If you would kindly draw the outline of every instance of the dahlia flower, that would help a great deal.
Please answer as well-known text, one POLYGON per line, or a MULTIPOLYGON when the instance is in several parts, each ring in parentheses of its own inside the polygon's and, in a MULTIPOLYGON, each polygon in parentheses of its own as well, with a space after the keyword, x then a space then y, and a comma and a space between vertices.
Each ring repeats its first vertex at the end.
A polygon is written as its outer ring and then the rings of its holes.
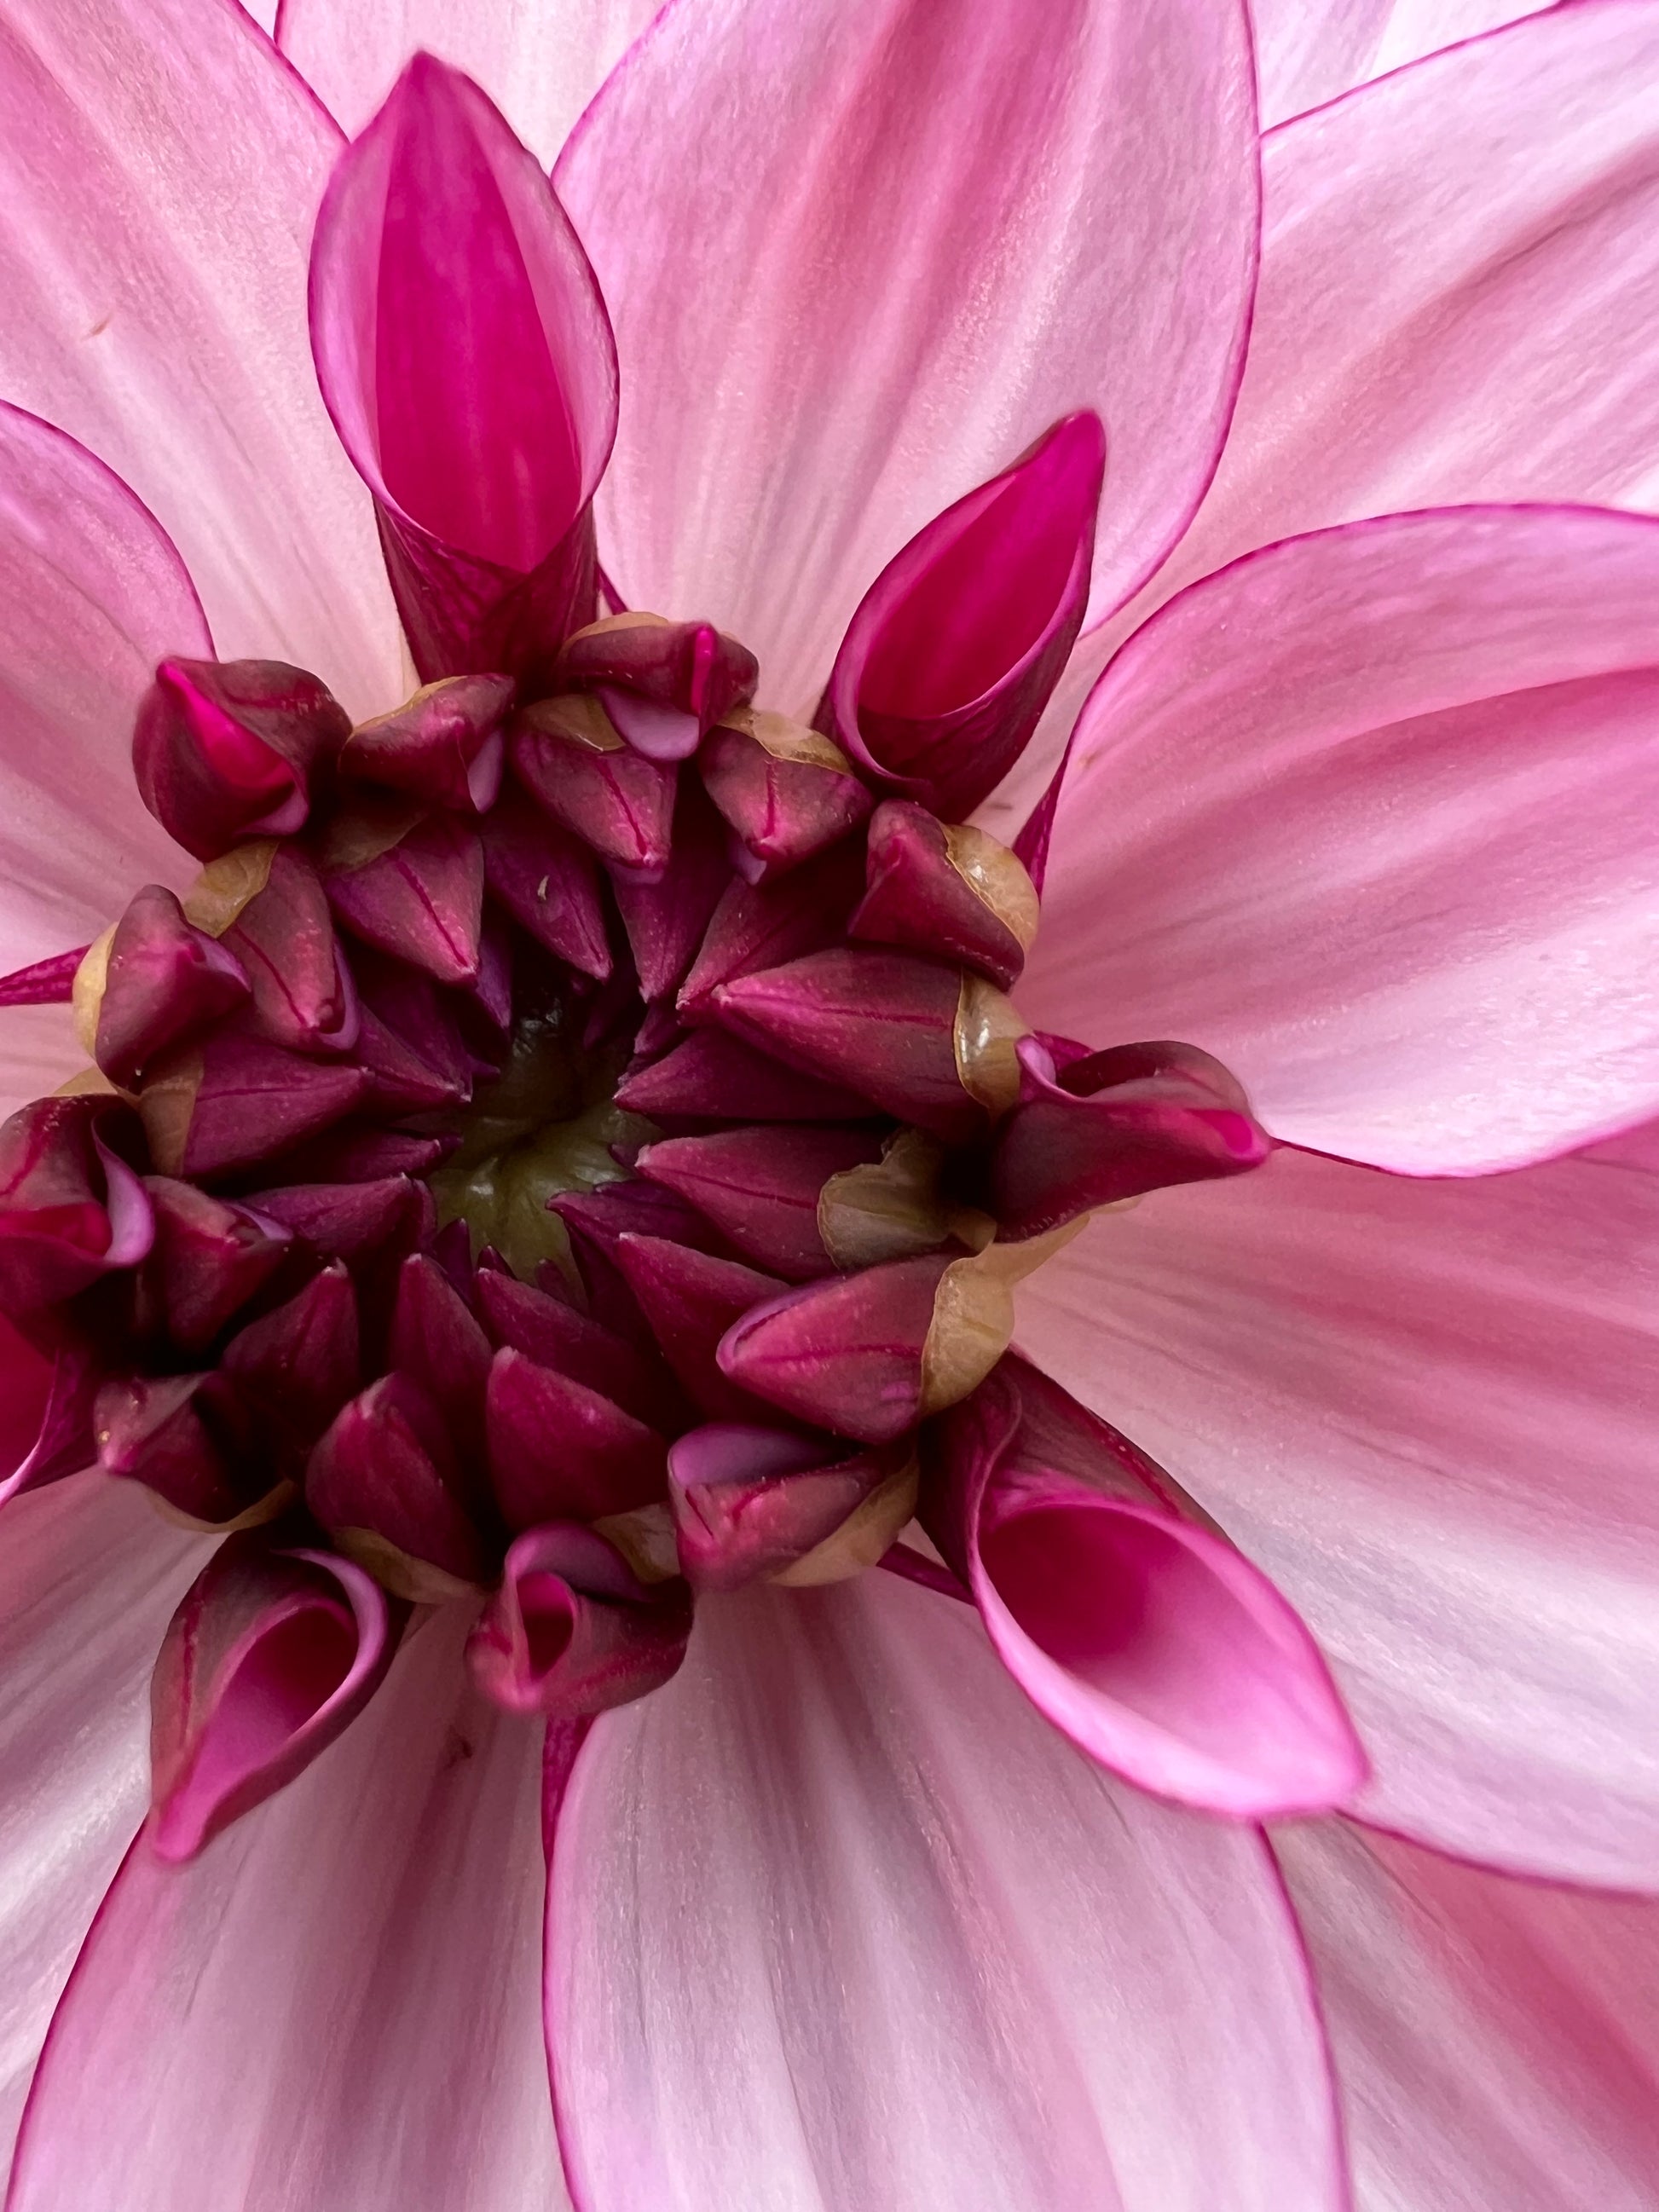
POLYGON ((3 0, 0 375, 2 1504, 0 1911, 9 2212, 1312 2212, 1653 2207, 1659 1780, 1652 1453, 1659 538, 1650 331, 1659 284, 1659 0, 1309 5, 1306 0, 799 0, 283 2, 274 33, 228 0, 3 0))

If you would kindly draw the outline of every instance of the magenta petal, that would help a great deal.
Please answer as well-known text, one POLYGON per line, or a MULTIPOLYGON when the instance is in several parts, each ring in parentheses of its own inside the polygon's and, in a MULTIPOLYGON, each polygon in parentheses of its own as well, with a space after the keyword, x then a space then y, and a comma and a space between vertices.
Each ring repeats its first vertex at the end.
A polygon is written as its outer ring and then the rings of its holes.
POLYGON ((1170 1510, 1158 1468, 1023 1362, 1010 1360, 966 1403, 942 1418, 934 1443, 926 1522, 970 1587, 998 1653, 1037 1707, 1087 1754, 1143 1788, 1206 1810, 1254 1820, 1325 1809, 1352 1796, 1367 1775, 1364 1756, 1311 1637, 1267 1579, 1229 1544, 1170 1510))
POLYGON ((125 1110, 109 1098, 90 1096, 38 1099, 0 1124, 0 1309, 14 1314, 38 1310, 73 1296, 105 1273, 137 1264, 149 1249, 155 1231, 151 1207, 143 1184, 127 1163, 106 1143, 99 1124, 125 1119, 125 1110))
POLYGON ((104 1073, 122 1087, 135 1087, 149 1060, 246 1001, 252 988, 241 962, 216 939, 189 922, 175 894, 159 884, 148 884, 136 893, 113 928, 94 1033, 94 1056, 104 1073))
POLYGON ((589 504, 615 433, 616 354, 592 271, 543 172, 475 84, 428 56, 418 55, 333 173, 319 221, 312 269, 312 333, 319 381, 348 452, 379 502, 393 587, 423 678, 551 657, 566 633, 591 619, 594 586, 589 504))
POLYGON ((745 1312, 775 1296, 782 1287, 776 1278, 661 1237, 627 1232, 616 1242, 616 1261, 664 1355, 696 1405, 712 1420, 752 1421, 771 1413, 765 1401, 729 1380, 718 1364, 717 1351, 726 1332, 745 1312))
POLYGON ((988 1171, 989 1203, 1006 1236, 1018 1238, 1041 1234, 1099 1206, 1113 1204, 1156 1188, 1243 1172, 1261 1164, 1270 1148, 1237 1086, 1220 1065, 1194 1048, 1168 1042, 1119 1047, 1079 1056, 1057 1074, 1044 1046, 1029 1037, 1018 1045, 1023 1079, 1021 1101, 998 1132, 988 1171))
POLYGON ((548 1906, 547 2025, 556 2107, 575 2202, 609 2212, 695 2212, 750 2204, 851 2212, 1341 2212, 1348 2195, 1316 2002, 1290 1911, 1257 1832, 1156 1802, 1081 1760, 1007 1680, 969 1609, 872 1573, 827 1590, 740 1592, 702 1607, 685 1667, 658 1695, 596 1720, 579 1755, 553 1834, 548 1906))
POLYGON ((256 1537, 241 1537, 223 1545, 179 1607, 162 1645, 153 1686, 154 1850, 165 1861, 191 1858, 222 1830, 295 1778, 360 1711, 384 1675, 395 1648, 385 1596, 374 1581, 351 1563, 327 1552, 272 1553, 256 1537))
POLYGON ((971 492, 928 525, 889 563, 854 614, 832 671, 823 710, 823 726, 886 787, 914 797, 945 820, 964 820, 1009 771, 1031 736, 1079 632, 1088 598, 1096 515, 1105 465, 1104 437, 1097 417, 1085 412, 1064 419, 1006 471, 971 492))
POLYGON ((0 1006, 70 1004, 76 974, 89 946, 82 945, 32 963, 0 979, 0 1006))
POLYGON ((481 1689, 510 1711, 567 1719, 611 1708, 659 1689, 682 1662, 691 1625, 690 1591, 678 1580, 648 1587, 640 1583, 616 1548, 590 1528, 566 1522, 536 1527, 518 1538, 507 1553, 501 1586, 469 1639, 467 1662, 481 1689))
POLYGON ((601 1518, 633 1509, 665 1495, 665 1444, 659 1435, 590 1385, 548 1367, 509 1346, 497 1352, 490 1369, 485 1402, 489 1464, 497 1503, 509 1527, 521 1531, 557 1518, 601 1518))
POLYGON ((408 1376, 395 1372, 383 1376, 342 1409, 311 1454, 305 1480, 306 1504, 330 1533, 365 1532, 412 1559, 467 1583, 483 1579, 484 1553, 461 1498, 465 1488, 453 1440, 434 1403, 408 1376))
POLYGON ((679 1555, 686 1577, 698 1591, 732 1589, 789 1567, 841 1528, 866 1495, 902 1465, 906 1447, 885 1454, 870 1451, 850 1456, 823 1437, 737 1424, 712 1424, 688 1431, 669 1450, 670 1493, 679 1555))
POLYGON ((44 1350, 0 1318, 0 1505, 22 1492, 88 1468, 95 1458, 92 1413, 100 1373, 90 1347, 69 1337, 44 1350))

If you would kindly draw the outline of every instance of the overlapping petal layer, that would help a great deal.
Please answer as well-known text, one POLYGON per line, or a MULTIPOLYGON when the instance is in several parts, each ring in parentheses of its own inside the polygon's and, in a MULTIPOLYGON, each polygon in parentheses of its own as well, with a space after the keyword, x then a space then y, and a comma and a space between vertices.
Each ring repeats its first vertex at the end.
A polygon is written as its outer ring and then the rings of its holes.
MULTIPOLYGON (((1180 587, 1252 549, 1336 522, 1455 501, 1594 501, 1647 507, 1659 492, 1659 380, 1653 368, 1659 279, 1659 123, 1650 93, 1659 65, 1659 9, 1650 0, 1573 0, 1482 40, 1437 54, 1266 137, 1262 256, 1245 374, 1224 454, 1199 514, 1170 560, 1123 614, 1081 641, 1069 677, 986 826, 1006 836, 1032 805, 1060 754, 1078 703, 1115 644, 1180 587)), ((1288 0, 1297 20, 1322 35, 1328 21, 1288 0)))
POLYGON ((1085 1039, 1180 1036, 1217 1054, 1243 1079, 1260 1118, 1276 1136, 1409 1173, 1483 1173, 1563 1151, 1648 1116, 1659 1104, 1659 866, 1650 827, 1659 786, 1659 523, 1593 509, 1462 509, 1384 519, 1274 546, 1191 588, 1124 649, 1082 717, 1054 829, 1040 940, 1018 992, 1027 1019, 1085 1039))
POLYGON ((1548 6, 1550 0, 1252 0, 1263 126, 1268 128, 1443 47, 1474 37, 1548 6))
POLYGON ((1168 546, 1208 480, 1231 402, 1254 272, 1257 165, 1244 19, 1237 0, 1119 1, 1032 9, 1020 0, 921 8, 896 0, 853 10, 821 0, 778 9, 745 0, 667 10, 611 78, 561 156, 556 180, 605 289, 626 368, 622 428, 599 507, 603 557, 630 602, 708 615, 759 653, 772 704, 808 714, 850 614, 874 576, 922 524, 1006 463, 1060 414, 1094 405, 1107 425, 1109 462, 1096 568, 1097 603, 1114 605, 1168 546))
POLYGON ((189 563, 222 653, 284 657, 318 671, 359 714, 386 706, 400 688, 398 647, 368 502, 333 436, 317 392, 306 340, 306 270, 311 222, 341 139, 330 119, 240 7, 184 0, 135 0, 116 9, 91 0, 10 0, 0 15, 0 192, 7 210, 0 271, 8 310, 0 335, 0 391, 82 440, 151 506, 189 563))
POLYGON ((0 2045, 0 2175, 5 2171, 36 2056, 85 1931, 146 1806, 149 1669, 168 1616, 206 1550, 200 1540, 165 1526, 134 1488, 89 1473, 7 1504, 0 1563, 0 1662, 7 1687, 0 1731, 6 1789, 0 1814, 0 1965, 7 1996, 0 2045))
POLYGON ((1442 2212, 1651 2212, 1659 2165, 1659 1903, 1508 1879, 1334 1820, 1280 1831, 1275 1843, 1314 1955, 1338 2064, 1360 2212, 1407 2206, 1442 2212))
POLYGON ((710 1601, 684 1670, 664 1692, 594 1724, 558 1826, 550 1900, 550 2033, 567 2156, 582 2212, 688 2212, 739 2201, 773 2212, 883 2212, 936 2203, 969 2212, 1040 2204, 1051 2212, 1196 2212, 1206 2206, 1333 2208, 1342 2203, 1318 2036, 1290 1922, 1262 1863, 1257 1833, 1157 1806, 1099 1776, 1030 1712, 963 1607, 877 1574, 831 1589, 710 1601))
POLYGON ((486 90, 544 166, 550 165, 572 125, 627 47, 658 11, 661 0, 374 0, 374 4, 343 9, 334 0, 283 0, 277 27, 278 43, 349 135, 367 123, 411 53, 423 48, 466 72, 486 90))
POLYGON ((536 2019, 539 1760, 536 1735, 477 1701, 459 1662, 464 1620, 450 1614, 419 1630, 368 1715, 284 1794, 252 1814, 187 1870, 161 1865, 138 1844, 111 1889, 58 2014, 33 2094, 9 2202, 12 2212, 118 2203, 125 2212, 404 2212, 411 2205, 465 2204, 481 2212, 556 2212, 564 2203, 536 2019))
MULTIPOLYGON (((18 409, 0 405, 0 711, 7 739, 0 761, 0 969, 8 971, 90 939, 107 923, 111 883, 187 880, 191 862, 137 803, 128 752, 133 714, 161 656, 210 651, 205 623, 190 579, 167 537, 124 484, 76 441, 18 409)), ((18 1016, 5 1014, 7 1046, 18 1016)))
POLYGON ((1659 1517, 1652 1480, 1659 1182, 1644 1170, 1577 1158, 1492 1179, 1424 1183, 1283 1150, 1256 1174, 1227 1184, 1157 1193, 1132 1214, 1104 1218, 1021 1292, 1019 1339, 1046 1370, 1157 1455, 1298 1607, 1330 1661, 1374 1769, 1356 1808, 1367 1817, 1477 1859, 1590 1881, 1652 1887, 1659 1861, 1659 1768, 1650 1719, 1659 1689, 1659 1517))

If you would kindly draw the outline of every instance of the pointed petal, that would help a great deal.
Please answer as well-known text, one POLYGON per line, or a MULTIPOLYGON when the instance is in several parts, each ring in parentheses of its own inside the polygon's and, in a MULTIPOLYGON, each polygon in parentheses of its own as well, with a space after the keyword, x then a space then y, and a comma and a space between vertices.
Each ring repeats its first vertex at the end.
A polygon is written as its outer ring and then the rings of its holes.
POLYGON ((334 125, 240 8, 173 0, 134 0, 113 15, 95 1, 15 0, 0 30, 0 191, 9 214, 0 249, 0 289, 13 305, 0 334, 0 388, 81 439, 121 474, 158 516, 191 568, 222 655, 277 655, 315 672, 357 713, 384 708, 399 691, 397 629, 376 548, 372 511, 334 437, 317 392, 304 330, 307 246, 318 202, 341 143, 334 125))
POLYGON ((332 174, 317 223, 311 283, 311 328, 319 380, 344 447, 380 508, 393 585, 417 667, 424 678, 493 666, 516 670, 490 625, 510 586, 544 570, 562 616, 556 635, 536 639, 549 659, 569 631, 592 619, 592 537, 584 515, 609 452, 617 412, 617 358, 604 308, 582 250, 541 169, 476 85, 427 54, 417 54, 332 174))
POLYGON ((1069 409, 1094 405, 1107 423, 1113 456, 1095 573, 1097 604, 1115 605, 1178 532, 1212 470, 1237 373, 1255 254, 1255 154, 1246 22, 1230 0, 1122 1, 1033 9, 1015 0, 915 10, 895 0, 857 9, 809 0, 781 10, 755 0, 665 11, 607 82, 560 158, 557 185, 594 262, 629 370, 625 417, 599 510, 616 582, 634 604, 703 613, 759 655, 769 704, 809 714, 854 608, 887 562, 931 517, 1000 469, 1069 409), (696 282, 665 285, 663 270, 684 268, 696 282))
POLYGON ((1337 1819, 1285 1829, 1273 1840, 1315 1960, 1338 2069, 1361 2205, 1444 2208, 1503 2205, 1507 2212, 1650 2212, 1659 2151, 1659 1902, 1523 1882, 1437 1856, 1337 1819))
MULTIPOLYGON (((0 404, 0 676, 7 736, 0 784, 0 959, 10 969, 96 935, 111 920, 112 885, 134 886, 146 877, 181 884, 191 872, 187 859, 143 810, 131 780, 130 745, 133 716, 157 659, 169 652, 210 652, 205 622, 184 564, 163 531, 123 483, 75 441, 15 408, 0 404)), ((8 1012, 3 1036, 15 1034, 8 1012)))
POLYGON ((1593 509, 1462 508, 1382 519, 1270 548, 1188 590, 1121 653, 1085 709, 1054 828, 1041 933, 1020 989, 1021 1011, 1039 1026, 1105 1042, 1132 1036, 1188 1036, 1226 1062, 1273 1135, 1409 1173, 1480 1173, 1566 1151, 1659 1108, 1659 1026, 1650 987, 1659 900, 1649 819, 1659 789, 1659 523, 1593 509))
POLYGON ((560 2212, 564 2204, 535 2023, 539 1748, 533 1729, 494 1713, 469 1690, 460 1658, 465 1610, 453 1607, 416 1632, 368 1715, 288 1790, 243 1821, 190 1869, 167 1869, 137 1848, 111 1889, 58 2013, 33 2091, 14 2187, 13 2212, 119 2203, 123 2212, 275 2212, 287 2202, 316 2212, 407 2212, 410 2205, 465 2203, 469 2212, 560 2212))
POLYGON ((410 53, 424 49, 466 73, 483 88, 544 167, 550 166, 568 131, 628 46, 656 14, 662 0, 562 0, 558 7, 501 5, 484 0, 376 0, 374 6, 343 12, 333 0, 283 0, 277 42, 349 135, 368 124, 410 53))
POLYGON ((1293 1932, 1254 1836, 1118 1791, 1031 1716, 964 1609, 877 1574, 823 1591, 744 1594, 706 1603, 683 1671, 659 1695, 594 1723, 557 1822, 550 1888, 548 2017, 556 2102, 575 2194, 607 2212, 685 2212, 755 2200, 757 2172, 777 2212, 909 2212, 923 2204, 977 2212, 1040 2205, 1048 2212, 1188 2212, 1223 2200, 1236 2212, 1290 2205, 1330 2212, 1342 2201, 1322 2053, 1293 1932))
POLYGON ((1098 1222, 1021 1292, 1019 1332, 1055 1378, 1154 1454, 1297 1607, 1328 1659, 1375 1770, 1355 1807, 1367 1818, 1475 1858, 1564 1878, 1650 1887, 1659 1859, 1659 1781, 1650 1717, 1659 1697, 1659 1520, 1651 1480, 1659 1179, 1644 1170, 1578 1158, 1490 1180, 1420 1183, 1284 1150, 1253 1176, 1153 1194, 1135 1212, 1098 1222))
POLYGON ((0 1834, 0 1961, 7 1996, 0 2050, 0 2172, 5 2168, 37 2053, 80 1943, 147 1804, 149 1674, 168 1617, 210 1547, 162 1522, 136 1488, 87 1473, 7 1504, 0 1560, 0 1662, 8 1689, 0 1718, 0 1758, 8 1780, 0 1834))

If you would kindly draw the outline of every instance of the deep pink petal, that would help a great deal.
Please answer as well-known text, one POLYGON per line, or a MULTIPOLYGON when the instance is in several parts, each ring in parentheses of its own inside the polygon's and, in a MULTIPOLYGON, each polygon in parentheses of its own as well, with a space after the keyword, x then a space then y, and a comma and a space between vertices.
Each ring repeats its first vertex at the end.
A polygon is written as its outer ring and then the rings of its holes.
POLYGON ((337 129, 250 17, 225 0, 132 0, 114 11, 94 0, 9 0, 0 20, 0 195, 8 213, 0 246, 0 390, 80 438, 121 474, 159 517, 191 567, 222 654, 283 658, 314 670, 359 714, 386 707, 401 687, 398 641, 368 502, 333 435, 317 392, 304 331, 307 250, 317 204, 340 143, 337 129))
POLYGON ((1270 127, 1428 54, 1535 12, 1551 0, 1252 0, 1263 126, 1270 127))
POLYGON ((973 1595, 997 1653, 1037 1708, 1085 1753, 1114 1772, 1161 1796, 1229 1816, 1257 1819, 1327 1808, 1351 1798, 1366 1774, 1364 1759, 1316 1648, 1285 1601, 1234 1547, 1173 1510, 1163 1472, 1021 1360, 1005 1360, 975 1395, 935 1424, 921 1517, 973 1595))
POLYGON ((0 1831, 0 1964, 6 1995, 0 2053, 0 2174, 3 2174, 36 2055, 78 1947, 147 1802, 149 1673, 168 1615, 208 1550, 201 1540, 166 1526, 136 1487, 88 1473, 8 1504, 0 1522, 0 1669, 8 1687, 0 1716, 0 1758, 7 1779, 0 1831))
POLYGON ((325 197, 313 250, 311 332, 319 382, 344 447, 379 503, 394 592, 422 678, 500 665, 515 673, 525 654, 508 652, 526 621, 496 616, 516 585, 529 592, 534 647, 550 665, 565 635, 594 614, 590 501, 610 451, 617 411, 617 359, 606 317, 584 253, 540 167, 471 81, 423 54, 413 58, 371 124, 339 163, 325 197))
POLYGON ((1505 1878, 1334 1820, 1282 1831, 1274 1840, 1315 1960, 1335 2051, 1361 2204, 1462 2212, 1500 2204, 1508 2212, 1651 2212, 1659 2167, 1659 1900, 1600 1894, 1505 1878))
POLYGON ((1115 605, 1178 532, 1208 477, 1231 404, 1252 279, 1255 193, 1253 109, 1243 10, 1230 0, 1067 0, 1036 10, 1020 0, 955 0, 926 9, 893 0, 851 9, 833 0, 721 0, 666 11, 609 80, 559 160, 558 186, 594 261, 627 365, 623 423, 599 508, 607 567, 631 603, 709 617, 759 654, 767 702, 810 713, 853 609, 886 563, 926 521, 1003 467, 1061 414, 1091 405, 1105 418, 1112 456, 1095 574, 1097 604, 1115 605))
POLYGON ((459 1654, 465 1619, 447 1613, 418 1629, 368 1714, 288 1790, 249 1816, 188 1869, 166 1868, 137 1844, 107 1897, 57 2015, 31 2100, 9 2202, 12 2212, 118 2205, 125 2212, 398 2212, 465 2204, 470 2212, 559 2212, 562 2197, 536 2022, 539 1760, 537 1732, 490 1711, 468 1688, 459 1654))
POLYGON ((1467 509, 1383 519, 1271 548, 1189 589, 1123 649, 1085 709, 1055 823, 1040 934, 1018 996, 1028 1020, 1098 1043, 1143 1036, 1185 1036, 1227 1063, 1273 1135, 1410 1173, 1480 1173, 1560 1152, 1644 1117, 1659 1107, 1659 1008, 1651 985, 1659 939, 1659 851, 1650 833, 1659 782, 1659 523, 1593 509, 1467 509))
POLYGON ((366 125, 410 54, 424 48, 481 83, 544 166, 550 165, 571 126, 629 44, 656 14, 662 0, 562 0, 556 5, 502 6, 498 0, 374 0, 374 4, 344 9, 335 0, 282 0, 277 42, 350 135, 366 125))
POLYGON ((593 1724, 557 1826, 550 1895, 549 2017, 556 2101, 574 2195, 586 2212, 703 2212, 715 2205, 970 2212, 1165 2212, 1225 2202, 1231 2212, 1342 2203, 1317 2030, 1283 1903, 1263 1879, 1256 1836, 1118 1790, 1032 1715, 965 1609, 886 1575, 818 1591, 744 1594, 705 1603, 686 1667, 665 1691, 593 1724))
POLYGON ((1659 1865, 1659 1770, 1651 1751, 1659 1680, 1659 1499, 1652 1478, 1652 1440, 1659 1412, 1659 1180, 1645 1170, 1581 1157, 1489 1180, 1419 1182, 1285 1150, 1247 1178, 1153 1194, 1134 1212, 1103 1218, 1021 1291, 1019 1335, 1048 1371, 1157 1457, 1297 1607, 1325 1652, 1372 1761, 1373 1779, 1355 1806, 1364 1816, 1473 1857, 1571 1879, 1653 1887, 1659 1865))
MULTIPOLYGON (((88 940, 110 922, 120 896, 111 886, 189 879, 191 862, 143 810, 131 781, 130 747, 133 716, 158 659, 170 651, 200 654, 212 650, 198 601, 179 556, 159 525, 121 482, 75 441, 15 408, 0 405, 0 696, 6 739, 0 762, 0 963, 9 969, 88 940)), ((0 1015, 0 1054, 11 1036, 15 1014, 0 1015)))

